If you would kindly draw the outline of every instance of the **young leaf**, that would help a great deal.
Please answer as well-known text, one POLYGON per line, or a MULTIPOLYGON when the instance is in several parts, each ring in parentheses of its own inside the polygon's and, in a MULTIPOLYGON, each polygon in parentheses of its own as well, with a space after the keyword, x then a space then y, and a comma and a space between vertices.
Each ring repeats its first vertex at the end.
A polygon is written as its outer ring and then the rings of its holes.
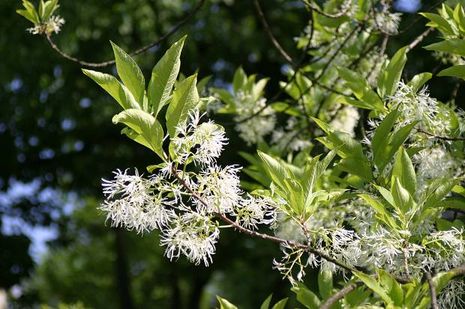
POLYGON ((432 78, 432 73, 424 72, 426 73, 421 73, 414 76, 408 84, 408 86, 410 86, 412 88, 413 92, 417 92, 424 84, 432 78))
POLYGON ((128 54, 115 44, 112 41, 111 43, 114 53, 117 71, 119 76, 121 80, 124 84, 130 91, 133 95, 137 102, 141 103, 143 102, 145 87, 145 80, 143 75, 139 67, 135 61, 128 54))
POLYGON ((296 295, 297 300, 308 309, 317 309, 320 307, 321 303, 320 299, 302 283, 298 283, 297 286, 295 286, 291 289, 296 295))
POLYGON ((174 137, 176 132, 176 126, 186 120, 190 111, 196 106, 200 99, 196 88, 197 76, 193 75, 179 82, 173 93, 173 97, 171 102, 167 109, 166 116, 166 121, 168 132, 171 137, 174 137))
POLYGON ((220 309, 238 309, 238 307, 237 307, 231 303, 227 300, 218 296, 217 295, 217 299, 220 305, 220 309))
POLYGON ((378 95, 374 92, 363 77, 357 73, 348 69, 344 68, 338 68, 339 76, 344 79, 347 85, 352 91, 353 93, 359 100, 372 107, 373 110, 384 111, 384 105, 382 101, 378 95))
POLYGON ((461 39, 449 39, 437 43, 431 44, 425 47, 425 49, 430 50, 443 52, 460 55, 461 56, 465 56, 465 40, 461 39))
POLYGON ((58 10, 59 5, 58 4, 58 0, 48 0, 50 1, 46 1, 44 5, 44 9, 43 20, 48 20, 52 15, 57 8, 58 10))
POLYGON ((408 154, 402 146, 397 153, 395 161, 393 166, 392 173, 392 179, 397 178, 402 186, 407 189, 411 196, 414 196, 416 191, 416 176, 414 167, 410 158, 408 154))
POLYGON ((114 76, 107 74, 91 70, 82 69, 84 74, 89 77, 93 80, 116 100, 124 109, 129 109, 131 108, 136 109, 140 109, 140 106, 130 91, 115 78, 114 76))
POLYGON ((168 49, 164 55, 153 68, 147 91, 148 101, 150 107, 155 116, 156 117, 161 108, 168 103, 172 90, 178 76, 181 64, 180 57, 186 37, 186 35, 176 42, 168 49))
POLYGON ((320 295, 325 299, 329 298, 332 294, 333 286, 333 280, 332 271, 328 270, 321 269, 318 274, 318 286, 320 295))
POLYGON ((113 123, 123 123, 136 133, 137 135, 128 134, 131 138, 152 150, 162 159, 164 159, 163 148, 162 150, 163 134, 163 130, 160 124, 153 116, 148 113, 138 109, 128 109, 121 112, 113 117, 113 123))
POLYGON ((261 303, 260 309, 269 309, 272 297, 272 294, 270 294, 262 304, 261 303))
POLYGON ((403 47, 396 52, 385 69, 380 75, 378 82, 378 91, 381 97, 391 96, 397 89, 397 85, 401 77, 403 69, 407 60, 406 54, 407 50, 407 47, 403 47))
POLYGON ((283 299, 277 302, 272 308, 273 309, 284 309, 286 304, 288 300, 288 298, 284 298, 286 299, 283 299))
POLYGON ((389 296, 384 288, 372 277, 361 272, 355 271, 353 274, 357 277, 369 288, 374 292, 380 296, 386 304, 387 305, 393 304, 393 301, 389 296))
POLYGON ((441 71, 436 75, 440 76, 446 76, 457 77, 463 79, 465 79, 465 65, 456 65, 445 69, 441 71))

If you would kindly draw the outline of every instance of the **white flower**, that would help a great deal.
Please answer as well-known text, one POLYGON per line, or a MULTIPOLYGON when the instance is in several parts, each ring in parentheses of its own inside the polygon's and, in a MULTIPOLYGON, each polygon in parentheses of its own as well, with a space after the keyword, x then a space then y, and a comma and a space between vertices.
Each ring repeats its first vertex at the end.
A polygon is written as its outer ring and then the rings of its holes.
POLYGON ((219 236, 219 228, 209 218, 193 212, 181 215, 172 220, 169 228, 164 230, 161 237, 161 245, 166 246, 165 254, 170 260, 177 259, 182 254, 186 256, 188 260, 197 265, 203 262, 206 267, 212 262, 212 256, 216 250, 215 245, 219 236))
POLYGON ((214 162, 220 156, 224 146, 227 144, 228 140, 225 135, 223 128, 215 124, 211 121, 204 123, 197 127, 193 134, 193 139, 195 144, 199 146, 194 155, 194 161, 196 161, 205 164, 210 164, 214 162))
POLYGON ((393 13, 389 12, 386 8, 381 12, 379 12, 375 15, 374 24, 373 26, 382 32, 390 35, 394 35, 398 33, 398 28, 401 18, 402 14, 400 13, 393 13))
POLYGON ((227 166, 223 168, 214 165, 208 167, 197 176, 197 192, 203 201, 193 200, 199 211, 204 211, 208 213, 212 213, 216 212, 223 213, 231 213, 241 199, 240 179, 237 175, 241 168, 233 165, 227 166))
POLYGON ((154 194, 153 181, 140 177, 136 169, 136 175, 128 175, 127 171, 118 170, 114 172, 115 176, 113 180, 102 180, 103 191, 106 198, 100 209, 107 212, 107 220, 111 221, 112 226, 123 226, 130 230, 135 229, 138 233, 149 232, 157 228, 160 229, 166 225, 173 215, 173 211, 166 208, 171 206, 172 202, 161 196, 161 194, 154 194))
POLYGON ((263 197, 256 197, 248 196, 247 198, 241 199, 240 204, 234 210, 234 214, 236 217, 236 221, 242 226, 249 229, 256 229, 258 225, 262 224, 267 225, 273 224, 276 220, 276 204, 271 198, 263 197))
POLYGON ((241 91, 240 91, 234 96, 236 111, 236 115, 234 119, 238 123, 235 128, 239 132, 239 136, 249 145, 256 144, 263 141, 264 137, 272 132, 276 123, 276 117, 274 111, 271 107, 266 107, 266 99, 263 98, 255 100, 252 94, 247 94, 241 91))
POLYGON ((221 153, 228 140, 225 135, 223 128, 212 121, 210 121, 200 124, 199 125, 200 117, 198 110, 195 110, 189 114, 189 121, 177 127, 176 137, 172 138, 171 143, 174 147, 176 155, 175 161, 179 163, 190 163, 189 160, 206 165, 214 163, 221 153))
POLYGON ((356 107, 350 106, 345 106, 340 110, 338 111, 334 119, 329 123, 332 128, 336 131, 347 133, 352 137, 356 136, 354 130, 357 124, 360 116, 356 107))
POLYGON ((413 158, 418 167, 417 176, 418 182, 422 185, 427 185, 424 183, 428 180, 442 178, 453 177, 456 171, 459 167, 459 164, 454 157, 441 146, 437 146, 433 148, 427 148, 422 150, 417 154, 413 158))
POLYGON ((66 23, 64 19, 57 15, 51 17, 45 22, 38 24, 31 28, 28 28, 27 31, 34 35, 39 34, 44 34, 49 35, 53 33, 59 33, 63 24, 66 23))

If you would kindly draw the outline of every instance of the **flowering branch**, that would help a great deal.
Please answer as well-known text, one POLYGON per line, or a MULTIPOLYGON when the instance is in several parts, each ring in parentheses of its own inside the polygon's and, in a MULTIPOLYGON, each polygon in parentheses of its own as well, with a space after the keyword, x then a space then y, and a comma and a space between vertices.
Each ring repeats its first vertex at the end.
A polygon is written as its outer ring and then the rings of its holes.
MULTIPOLYGON (((238 231, 251 236, 263 239, 272 241, 276 243, 294 248, 306 250, 308 252, 316 255, 346 270, 350 272, 356 271, 357 270, 339 261, 316 249, 310 247, 304 244, 284 239, 274 236, 257 232, 244 227, 240 225, 223 214, 217 212, 214 214, 223 221, 228 224, 234 227, 238 231)), ((171 172, 175 177, 188 192, 196 199, 205 206, 208 207, 209 205, 199 196, 191 189, 187 183, 178 173, 174 167, 173 167, 171 172)))

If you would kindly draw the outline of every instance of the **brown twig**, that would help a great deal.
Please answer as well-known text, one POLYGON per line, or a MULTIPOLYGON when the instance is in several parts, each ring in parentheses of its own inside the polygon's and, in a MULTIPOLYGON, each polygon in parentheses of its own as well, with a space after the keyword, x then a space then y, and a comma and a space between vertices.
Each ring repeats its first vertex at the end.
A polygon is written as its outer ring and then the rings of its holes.
POLYGON ((435 28, 429 28, 426 30, 417 37, 408 45, 407 50, 408 51, 412 50, 414 48, 426 38, 434 29, 435 28))
POLYGON ((423 130, 421 129, 417 129, 417 131, 433 138, 438 139, 449 141, 465 141, 465 137, 454 137, 438 136, 431 133, 423 130))
MULTIPOLYGON (((175 25, 167 32, 159 38, 151 43, 140 48, 130 53, 131 57, 145 52, 151 48, 158 45, 162 42, 174 34, 185 24, 198 12, 205 2, 205 0, 199 0, 196 6, 189 12, 175 25)), ((77 58, 66 53, 59 48, 52 39, 50 35, 45 35, 46 38, 51 47, 59 54, 63 57, 69 60, 77 63, 82 66, 96 68, 101 67, 105 67, 114 64, 116 60, 111 60, 100 62, 88 62, 77 58)))
POLYGON ((431 275, 429 272, 425 272, 425 275, 428 282, 430 292, 431 302, 431 309, 439 309, 436 292, 435 286, 431 275))
POLYGON ((342 299, 348 294, 357 288, 360 284, 361 283, 352 283, 342 289, 327 299, 320 307, 320 309, 329 309, 340 300, 342 299))
POLYGON ((351 7, 351 5, 350 4, 345 7, 344 9, 339 12, 335 14, 333 14, 327 13, 320 9, 311 2, 307 0, 302 1, 310 8, 319 14, 324 16, 328 18, 338 18, 343 16, 347 14, 351 7))
POLYGON ((276 49, 286 61, 292 65, 294 64, 293 58, 289 56, 289 55, 283 48, 276 38, 273 34, 264 14, 259 2, 259 0, 254 0, 254 4, 260 20, 265 30, 273 45, 276 49))

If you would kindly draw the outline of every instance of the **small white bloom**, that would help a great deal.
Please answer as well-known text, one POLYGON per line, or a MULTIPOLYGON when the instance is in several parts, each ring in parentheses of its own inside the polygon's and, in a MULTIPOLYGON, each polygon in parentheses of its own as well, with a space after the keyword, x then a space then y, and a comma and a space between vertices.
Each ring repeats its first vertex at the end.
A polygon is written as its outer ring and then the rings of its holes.
POLYGON ((128 175, 127 171, 118 170, 114 172, 114 179, 110 180, 102 179, 103 192, 106 198, 100 209, 107 212, 107 220, 111 221, 112 226, 123 226, 130 230, 135 229, 138 233, 149 232, 157 228, 160 229, 166 225, 173 215, 173 211, 167 208, 171 206, 172 202, 161 196, 161 194, 155 194, 152 181, 139 176, 137 169, 135 175, 128 175))
POLYGON ((236 221, 241 225, 246 228, 252 229, 256 229, 260 224, 267 225, 273 224, 276 220, 276 204, 271 198, 263 197, 258 197, 248 196, 247 198, 241 199, 240 204, 234 210, 234 214, 236 217, 236 221))
POLYGON ((352 137, 356 136, 354 130, 357 124, 360 116, 356 107, 350 106, 345 106, 340 110, 338 111, 334 119, 329 123, 332 128, 336 131, 347 133, 352 137))
POLYGON ((237 174, 238 174, 241 168, 233 165, 227 166, 223 168, 215 165, 208 167, 197 176, 197 193, 205 204, 195 199, 193 201, 197 206, 197 210, 209 213, 219 212, 220 213, 231 213, 240 200, 242 192, 240 188, 240 180, 237 174))
POLYGON ((212 262, 212 256, 216 250, 215 245, 219 236, 219 229, 210 219, 197 213, 191 212, 179 216, 172 220, 169 228, 163 230, 160 243, 166 247, 165 255, 171 260, 176 259, 182 254, 186 256, 190 261, 197 265, 203 262, 206 267, 212 262))

